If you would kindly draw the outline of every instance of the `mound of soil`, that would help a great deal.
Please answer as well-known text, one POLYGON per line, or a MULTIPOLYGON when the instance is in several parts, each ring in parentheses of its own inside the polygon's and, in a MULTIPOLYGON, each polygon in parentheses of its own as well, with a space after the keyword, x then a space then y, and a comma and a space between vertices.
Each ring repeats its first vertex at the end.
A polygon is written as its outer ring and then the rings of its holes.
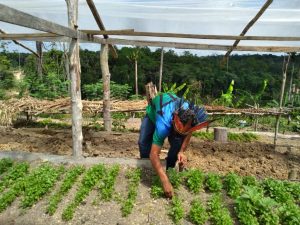
MULTIPOLYGON (((300 140, 295 140, 295 147, 286 146, 277 150, 272 144, 263 142, 241 143, 236 142, 220 143, 209 141, 204 141, 193 137, 187 152, 188 160, 188 167, 192 167, 199 168, 206 172, 216 172, 222 174, 233 171, 241 175, 253 175, 259 178, 270 177, 281 179, 287 179, 291 170, 300 171, 300 149, 296 146, 300 146, 300 140)), ((22 128, 18 129, 8 128, 0 128, 0 151, 15 150, 31 152, 39 152, 63 155, 72 155, 72 136, 70 130, 62 130, 34 128, 22 128)), ((114 132, 110 133, 106 132, 97 132, 89 130, 84 130, 84 144, 83 148, 84 156, 139 158, 139 154, 137 142, 139 134, 132 132, 114 132)), ((160 157, 165 158, 169 143, 165 143, 162 156, 160 157)))

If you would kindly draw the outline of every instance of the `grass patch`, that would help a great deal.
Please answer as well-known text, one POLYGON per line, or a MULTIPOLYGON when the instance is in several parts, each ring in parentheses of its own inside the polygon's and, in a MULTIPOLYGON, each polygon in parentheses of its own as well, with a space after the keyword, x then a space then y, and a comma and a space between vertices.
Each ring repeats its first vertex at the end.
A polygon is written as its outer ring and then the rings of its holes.
MULTIPOLYGON (((250 142, 258 140, 258 135, 251 133, 233 133, 229 132, 228 135, 228 139, 229 141, 242 142, 250 142)), ((213 132, 196 132, 192 134, 194 135, 193 136, 203 140, 207 140, 210 141, 214 140, 214 136, 213 132)))

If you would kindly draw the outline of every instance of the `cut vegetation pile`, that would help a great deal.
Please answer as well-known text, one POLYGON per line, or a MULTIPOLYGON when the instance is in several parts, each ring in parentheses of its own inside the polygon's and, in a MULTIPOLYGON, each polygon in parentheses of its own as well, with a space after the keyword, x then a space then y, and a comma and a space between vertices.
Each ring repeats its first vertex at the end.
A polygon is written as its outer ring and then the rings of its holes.
MULTIPOLYGON (((9 159, 0 159, 0 224, 3 219, 3 215, 7 215, 13 207, 25 210, 18 216, 23 216, 33 207, 41 201, 45 202, 46 207, 40 207, 47 221, 54 217, 61 218, 59 222, 52 224, 63 224, 67 221, 72 221, 76 224, 86 224, 77 218, 87 212, 83 209, 91 204, 94 210, 101 209, 103 204, 111 204, 110 215, 116 214, 128 222, 134 220, 130 214, 135 214, 138 219, 149 216, 146 220, 150 221, 150 214, 145 212, 151 203, 155 204, 151 212, 158 216, 164 224, 202 224, 231 225, 237 221, 241 224, 248 225, 280 225, 300 225, 300 183, 270 179, 259 180, 251 176, 242 177, 232 173, 222 176, 212 173, 205 173, 196 169, 179 172, 172 169, 168 170, 168 176, 175 190, 175 197, 171 200, 166 200, 163 195, 163 190, 158 178, 152 172, 145 169, 127 168, 118 165, 110 166, 99 164, 90 167, 76 166, 59 166, 48 163, 40 163, 32 165, 26 162, 13 161, 9 159), (93 202, 87 201, 92 194, 93 202), (124 184, 123 189, 118 186, 124 184), (115 212, 117 207, 119 212, 115 212)), ((144 224, 140 219, 133 224, 144 224)), ((95 217, 100 220, 101 214, 95 217)))

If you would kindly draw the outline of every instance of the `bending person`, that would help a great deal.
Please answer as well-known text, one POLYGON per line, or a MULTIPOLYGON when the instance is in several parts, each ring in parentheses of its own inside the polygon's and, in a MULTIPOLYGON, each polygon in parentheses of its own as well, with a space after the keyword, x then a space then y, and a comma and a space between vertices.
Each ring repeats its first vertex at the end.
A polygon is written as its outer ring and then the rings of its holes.
POLYGON ((166 160, 166 169, 175 167, 177 160, 181 168, 186 167, 187 158, 184 153, 189 143, 193 131, 198 130, 208 125, 207 115, 203 107, 199 107, 182 98, 177 97, 174 93, 164 93, 156 96, 146 108, 146 115, 141 123, 140 134, 138 144, 139 144, 140 158, 150 158, 153 167, 160 178, 166 197, 172 198, 173 194, 173 188, 169 180, 165 171, 160 162, 160 157, 159 157, 164 141, 167 137, 170 144, 170 148, 166 160))

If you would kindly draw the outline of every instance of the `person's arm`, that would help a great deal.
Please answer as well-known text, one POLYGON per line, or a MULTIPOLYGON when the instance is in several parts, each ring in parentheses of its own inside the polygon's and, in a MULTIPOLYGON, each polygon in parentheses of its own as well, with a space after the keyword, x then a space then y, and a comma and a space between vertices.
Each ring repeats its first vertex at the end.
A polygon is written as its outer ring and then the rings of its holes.
POLYGON ((160 155, 161 150, 161 146, 155 145, 157 144, 152 144, 150 155, 150 160, 152 164, 152 165, 159 177, 161 181, 166 197, 171 198, 173 197, 173 188, 163 168, 161 164, 159 155, 160 155))
POLYGON ((188 134, 190 135, 187 135, 184 139, 180 150, 178 154, 178 163, 182 165, 183 167, 185 166, 187 162, 187 158, 184 153, 186 150, 188 145, 189 145, 192 134, 188 134))

